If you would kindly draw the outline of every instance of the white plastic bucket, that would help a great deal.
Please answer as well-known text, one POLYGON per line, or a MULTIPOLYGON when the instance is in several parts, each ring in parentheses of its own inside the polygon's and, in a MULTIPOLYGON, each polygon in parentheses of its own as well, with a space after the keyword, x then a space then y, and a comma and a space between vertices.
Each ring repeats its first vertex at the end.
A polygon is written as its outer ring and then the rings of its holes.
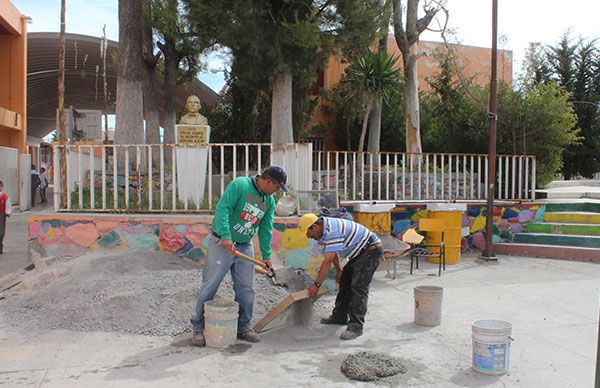
POLYGON ((472 362, 474 370, 481 373, 493 375, 501 375, 507 373, 509 366, 509 359, 512 325, 510 322, 493 319, 481 319, 473 322, 472 327, 473 348, 472 353, 472 362))
POLYGON ((205 302, 204 307, 205 328, 204 333, 206 344, 208 347, 221 349, 236 343, 237 335, 237 327, 239 307, 238 303, 234 301, 213 300, 205 302))
POLYGON ((418 286, 414 288, 414 323, 421 326, 436 326, 441 324, 443 290, 444 288, 437 286, 418 286))

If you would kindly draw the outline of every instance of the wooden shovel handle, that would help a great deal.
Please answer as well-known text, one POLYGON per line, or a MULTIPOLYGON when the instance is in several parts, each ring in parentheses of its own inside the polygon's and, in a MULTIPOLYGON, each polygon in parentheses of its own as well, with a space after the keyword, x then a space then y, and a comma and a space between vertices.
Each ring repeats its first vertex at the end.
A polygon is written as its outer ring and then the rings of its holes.
POLYGON ((233 250, 233 254, 236 256, 251 262, 259 266, 264 269, 267 267, 265 263, 261 261, 246 255, 236 250, 233 250))

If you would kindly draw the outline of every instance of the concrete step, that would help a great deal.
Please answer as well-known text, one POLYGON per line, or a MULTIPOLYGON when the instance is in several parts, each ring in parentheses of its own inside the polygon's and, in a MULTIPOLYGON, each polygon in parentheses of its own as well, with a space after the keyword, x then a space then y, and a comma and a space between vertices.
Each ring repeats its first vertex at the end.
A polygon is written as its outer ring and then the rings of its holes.
POLYGON ((553 245, 579 247, 600 248, 600 236, 578 235, 551 234, 547 233, 518 233, 514 235, 513 242, 518 243, 530 244, 553 245))
POLYGON ((573 235, 587 235, 600 236, 600 225, 596 224, 574 223, 545 223, 541 222, 539 223, 535 222, 533 223, 529 223, 526 227, 526 231, 530 233, 543 233, 573 235))
POLYGON ((544 221, 548 222, 567 223, 575 223, 596 224, 600 224, 600 213, 588 212, 550 212, 546 211, 544 215, 544 221))
POLYGON ((600 263, 600 249, 594 248, 574 247, 566 246, 535 244, 503 243, 494 244, 494 250, 495 254, 500 254, 517 256, 536 257, 556 259, 582 261, 588 261, 600 263))
POLYGON ((583 212, 600 213, 600 203, 586 202, 574 202, 572 203, 550 203, 546 204, 545 212, 583 212))

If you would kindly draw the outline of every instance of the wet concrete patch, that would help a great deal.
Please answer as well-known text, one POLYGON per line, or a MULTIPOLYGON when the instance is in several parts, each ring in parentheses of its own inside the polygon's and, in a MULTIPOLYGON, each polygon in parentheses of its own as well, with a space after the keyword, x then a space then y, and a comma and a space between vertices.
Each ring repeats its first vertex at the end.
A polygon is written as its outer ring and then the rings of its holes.
POLYGON ((370 352, 366 351, 363 351, 349 355, 342 363, 341 368, 342 373, 350 379, 362 381, 373 381, 399 374, 404 374, 408 372, 408 367, 402 363, 400 359, 381 353, 370 352))

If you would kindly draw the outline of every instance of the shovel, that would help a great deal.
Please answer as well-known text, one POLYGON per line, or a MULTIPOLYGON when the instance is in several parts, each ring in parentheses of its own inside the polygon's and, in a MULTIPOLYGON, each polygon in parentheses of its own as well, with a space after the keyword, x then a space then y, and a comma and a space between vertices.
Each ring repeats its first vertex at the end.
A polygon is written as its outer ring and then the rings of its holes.
POLYGON ((257 271, 269 277, 274 284, 277 285, 286 286, 293 290, 300 290, 305 287, 304 283, 298 276, 294 269, 289 267, 282 267, 277 269, 269 268, 261 261, 246 255, 234 249, 233 254, 238 257, 253 263, 258 266, 257 271))

